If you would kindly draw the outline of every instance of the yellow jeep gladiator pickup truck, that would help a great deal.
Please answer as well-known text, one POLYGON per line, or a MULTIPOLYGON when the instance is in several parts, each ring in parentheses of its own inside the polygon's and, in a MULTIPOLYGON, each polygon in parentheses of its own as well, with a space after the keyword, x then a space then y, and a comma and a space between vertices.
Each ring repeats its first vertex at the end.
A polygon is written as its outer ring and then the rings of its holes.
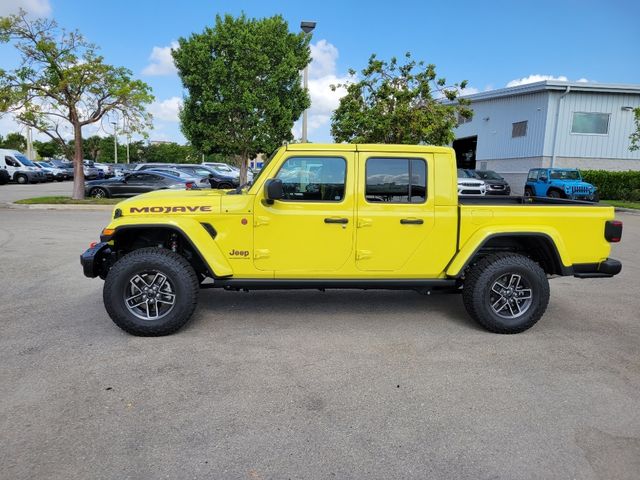
POLYGON ((430 146, 341 144, 336 145, 298 144, 281 147, 249 186, 234 190, 158 191, 137 196, 116 205, 111 223, 103 230, 99 241, 80 256, 85 275, 105 279, 103 295, 106 311, 117 325, 131 334, 151 336, 172 334, 187 322, 194 311, 200 288, 221 288, 230 290, 311 288, 411 289, 424 293, 440 290, 460 291, 468 314, 490 331, 500 333, 516 333, 528 329, 540 319, 549 303, 549 277, 561 275, 583 278, 610 277, 620 272, 622 263, 609 257, 610 243, 621 240, 622 223, 614 220, 614 208, 577 201, 534 197, 458 197, 455 153, 451 148, 430 146))

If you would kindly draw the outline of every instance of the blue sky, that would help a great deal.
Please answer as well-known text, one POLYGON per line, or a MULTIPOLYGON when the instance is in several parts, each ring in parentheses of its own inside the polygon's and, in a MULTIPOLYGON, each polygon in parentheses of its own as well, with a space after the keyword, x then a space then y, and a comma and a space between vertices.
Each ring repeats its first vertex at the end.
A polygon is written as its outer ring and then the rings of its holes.
MULTIPOLYGON (((68 29, 77 28, 89 39, 100 46, 107 62, 127 67, 152 86, 157 101, 151 108, 156 118, 152 139, 184 141, 176 117, 183 91, 170 62, 169 48, 178 38, 212 25, 216 13, 246 14, 255 18, 281 13, 295 31, 301 19, 318 21, 312 42, 311 90, 313 105, 310 114, 310 140, 330 142, 329 127, 331 111, 337 104, 339 96, 329 91, 329 85, 346 79, 348 68, 361 69, 373 51, 384 59, 410 50, 415 58, 436 64, 438 73, 450 82, 468 79, 471 92, 503 87, 513 82, 531 81, 543 76, 563 77, 571 81, 583 79, 604 83, 640 83, 639 40, 640 3, 636 0, 582 1, 566 0, 526 2, 459 1, 449 2, 406 1, 402 2, 360 1, 196 1, 180 2, 139 0, 99 2, 71 0, 1 0, 0 15, 5 15, 21 6, 36 15, 51 16, 68 29)), ((0 46, 0 57, 4 69, 16 60, 14 53, 8 46, 0 46)), ((6 115, 0 122, 0 135, 17 128, 6 115)))

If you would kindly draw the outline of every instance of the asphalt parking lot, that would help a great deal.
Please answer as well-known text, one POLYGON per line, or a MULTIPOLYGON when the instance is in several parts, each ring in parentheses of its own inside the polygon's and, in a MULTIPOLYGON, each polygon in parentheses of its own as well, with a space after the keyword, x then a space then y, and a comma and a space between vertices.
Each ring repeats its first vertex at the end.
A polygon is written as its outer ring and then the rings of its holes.
POLYGON ((46 196, 71 196, 73 187, 73 181, 69 181, 59 182, 55 181, 46 183, 34 184, 27 184, 23 185, 12 183, 0 186, 0 205, 4 203, 11 202, 22 199, 46 196))
POLYGON ((378 291, 202 292, 199 308, 190 324, 175 336, 142 339, 127 335, 110 322, 101 302, 102 281, 83 278, 78 257, 108 220, 109 212, 0 209, 0 477, 10 479, 130 479, 156 478, 237 479, 394 478, 515 479, 526 478, 637 479, 640 464, 640 216, 618 215, 625 223, 623 242, 615 246, 612 256, 623 261, 623 273, 608 280, 552 279, 552 298, 546 315, 531 331, 510 337, 484 332, 468 319, 459 296, 378 291))

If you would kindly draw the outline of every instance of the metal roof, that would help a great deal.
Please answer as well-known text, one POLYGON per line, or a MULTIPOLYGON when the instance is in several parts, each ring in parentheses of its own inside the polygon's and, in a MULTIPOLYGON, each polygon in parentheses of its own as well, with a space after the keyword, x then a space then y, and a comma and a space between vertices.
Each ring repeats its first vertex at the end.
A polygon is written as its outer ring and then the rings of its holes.
POLYGON ((528 94, 546 91, 559 91, 564 92, 568 88, 572 92, 612 93, 617 94, 636 94, 640 95, 640 84, 613 84, 590 82, 573 82, 550 80, 543 81, 511 87, 502 88, 469 95, 465 95, 462 97, 474 101, 479 101, 497 98, 528 94))

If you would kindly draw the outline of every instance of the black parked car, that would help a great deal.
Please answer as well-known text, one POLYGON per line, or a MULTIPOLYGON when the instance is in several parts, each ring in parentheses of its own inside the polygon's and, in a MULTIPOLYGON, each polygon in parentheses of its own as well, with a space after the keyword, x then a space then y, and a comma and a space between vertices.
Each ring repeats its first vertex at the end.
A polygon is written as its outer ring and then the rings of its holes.
POLYGON ((494 171, 486 170, 466 170, 476 178, 484 181, 486 185, 486 195, 511 195, 511 190, 510 186, 506 180, 494 171))
POLYGON ((85 195, 97 198, 120 197, 127 197, 162 189, 185 190, 198 189, 197 185, 191 181, 187 181, 171 175, 159 172, 134 172, 120 177, 90 181, 85 183, 85 195))
POLYGON ((235 174, 221 171, 214 167, 210 167, 203 165, 176 165, 174 168, 185 172, 197 177, 208 176, 211 184, 211 188, 218 189, 231 189, 239 186, 239 178, 235 174))

